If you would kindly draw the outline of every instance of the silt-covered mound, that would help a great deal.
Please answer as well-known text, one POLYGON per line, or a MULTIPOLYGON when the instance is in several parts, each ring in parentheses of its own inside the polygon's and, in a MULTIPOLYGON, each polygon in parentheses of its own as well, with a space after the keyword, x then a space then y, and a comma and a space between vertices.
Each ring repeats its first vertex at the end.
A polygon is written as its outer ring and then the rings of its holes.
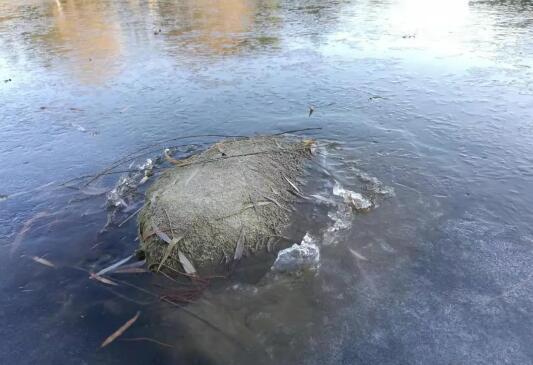
POLYGON ((298 177, 302 174, 305 160, 312 156, 311 150, 314 146, 313 141, 277 136, 270 136, 221 141, 202 153, 183 160, 175 161, 175 166, 163 173, 148 191, 145 204, 139 216, 140 249, 145 255, 150 269, 165 269, 171 271, 191 271, 193 267, 201 272, 209 272, 218 265, 264 249, 275 240, 281 237, 291 218, 292 204, 299 195, 298 177))

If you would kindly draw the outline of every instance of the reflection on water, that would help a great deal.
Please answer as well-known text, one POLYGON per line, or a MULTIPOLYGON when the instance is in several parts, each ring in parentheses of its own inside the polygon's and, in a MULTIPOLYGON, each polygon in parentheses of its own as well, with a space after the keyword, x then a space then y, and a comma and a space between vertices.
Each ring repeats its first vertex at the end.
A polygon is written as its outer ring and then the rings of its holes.
POLYGON ((50 14, 53 24, 48 32, 37 38, 43 45, 47 53, 56 53, 61 54, 68 59, 67 63, 69 70, 81 81, 85 83, 101 83, 114 74, 113 70, 114 62, 121 56, 120 26, 106 13, 107 9, 98 2, 72 1, 62 2, 58 0, 49 4, 50 14))
MULTIPOLYGON (((22 53, 30 53, 40 59, 40 64, 46 68, 61 68, 79 81, 88 84, 102 84, 109 78, 116 75, 124 65, 126 53, 135 52, 141 40, 153 42, 164 39, 172 53, 194 52, 200 54, 233 54, 252 47, 272 46, 278 43, 277 36, 259 33, 250 38, 250 32, 254 31, 257 14, 261 15, 254 2, 245 0, 232 0, 220 2, 198 1, 171 2, 165 1, 151 1, 147 3, 132 1, 117 6, 111 2, 97 1, 56 0, 42 2, 38 1, 21 4, 2 3, 2 10, 9 15, 2 19, 6 25, 6 44, 23 43, 30 49, 18 50, 22 53), (18 35, 11 27, 17 18, 31 21, 22 25, 29 28, 18 35), (44 24, 40 22, 31 22, 35 16, 47 20, 44 24), (131 40, 131 32, 135 33, 131 40)), ((261 3, 262 9, 276 9, 276 1, 266 1, 261 3)), ((7 59, 11 58, 13 49, 4 53, 7 59)), ((276 25, 276 20, 270 16, 271 25, 276 25)))
MULTIPOLYGON (((239 0, 217 1, 0 0, 0 243, 7 253, 0 256, 0 336, 0 363, 199 363, 203 364, 260 363, 280 364, 531 363, 533 288, 531 284, 533 194, 531 188, 533 144, 533 51, 532 4, 528 1, 461 1, 377 0, 345 1, 239 0), (110 175, 81 190, 67 189, 59 183, 103 169, 117 159, 149 144, 148 153, 123 166, 126 170, 160 156, 168 138, 187 135, 210 134, 249 135, 316 126, 324 129, 307 133, 318 140, 332 142, 320 160, 332 175, 308 178, 309 189, 330 199, 336 179, 345 189, 371 197, 373 186, 392 187, 393 195, 376 201, 376 208, 367 213, 338 215, 327 203, 303 204, 290 234, 299 243, 307 232, 319 239, 321 267, 316 274, 296 277, 265 275, 276 254, 251 258, 227 280, 215 280, 199 300, 185 307, 204 321, 158 300, 175 289, 166 278, 147 274, 112 276, 120 285, 111 288, 89 279, 86 270, 96 271, 132 253, 137 248, 135 219, 118 226, 134 211, 146 184, 127 199, 128 209, 114 211, 106 207, 106 192, 114 188, 120 176, 110 175), (124 336, 100 351, 100 342, 141 309, 140 317, 124 336), (33 260, 35 256, 56 264, 54 269, 33 260), (339 221, 343 228, 326 234, 339 221), (127 283, 150 291, 143 293, 127 283)), ((216 142, 218 138, 199 137, 187 139, 184 155, 216 142)))
POLYGON ((68 75, 84 83, 95 84, 100 84, 118 71, 116 63, 122 52, 122 44, 119 24, 106 4, 98 2, 74 1, 28 1, 20 3, 4 2, 0 5, 3 13, 8 15, 3 19, 2 26, 4 47, 1 55, 18 63, 26 61, 31 68, 36 66, 44 69, 57 68, 66 71, 68 75), (19 24, 17 20, 24 20, 19 24))
POLYGON ((242 34, 252 30, 254 20, 255 4, 245 0, 232 0, 221 2, 213 2, 205 0, 200 1, 185 1, 178 10, 164 6, 160 9, 163 17, 168 21, 168 14, 174 14, 175 20, 174 26, 170 24, 168 25, 173 28, 164 33, 168 35, 170 42, 177 37, 183 37, 185 42, 180 46, 218 54, 234 53, 238 46, 243 40, 242 34))

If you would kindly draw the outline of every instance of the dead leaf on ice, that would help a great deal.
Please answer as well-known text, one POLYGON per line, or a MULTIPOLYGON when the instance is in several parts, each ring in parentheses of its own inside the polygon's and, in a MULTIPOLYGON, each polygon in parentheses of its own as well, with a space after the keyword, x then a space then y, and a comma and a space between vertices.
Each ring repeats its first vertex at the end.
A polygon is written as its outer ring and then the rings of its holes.
POLYGON ((33 256, 32 259, 34 261, 41 264, 52 268, 56 268, 55 264, 54 264, 48 260, 37 256, 33 256))
POLYGON ((104 340, 100 347, 102 348, 108 345, 124 333, 127 329, 133 325, 135 321, 139 318, 141 312, 137 311, 136 315, 129 320, 125 323, 118 329, 112 334, 104 340))

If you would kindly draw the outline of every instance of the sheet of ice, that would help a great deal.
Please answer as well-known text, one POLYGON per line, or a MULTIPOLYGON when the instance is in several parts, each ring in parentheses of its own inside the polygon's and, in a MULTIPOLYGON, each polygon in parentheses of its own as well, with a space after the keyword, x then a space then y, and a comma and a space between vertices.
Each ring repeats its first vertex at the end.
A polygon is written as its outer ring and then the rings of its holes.
MULTIPOLYGON (((124 209, 131 205, 131 196, 138 186, 144 184, 148 179, 152 172, 154 167, 154 163, 152 159, 148 158, 145 162, 137 166, 135 171, 130 172, 126 175, 121 176, 113 189, 108 192, 107 197, 107 206, 122 209, 124 209)), ((132 168, 134 164, 132 163, 130 168, 132 168)))
POLYGON ((307 233, 300 244, 294 244, 290 247, 280 251, 271 269, 272 271, 283 272, 298 272, 308 270, 315 270, 319 267, 320 257, 320 251, 318 246, 314 242, 313 238, 307 233))
POLYGON ((323 237, 322 241, 323 245, 330 245, 335 244, 338 240, 339 236, 339 232, 349 229, 352 225, 353 214, 352 208, 346 205, 338 205, 335 210, 328 211, 328 216, 332 221, 332 225, 330 223, 323 233, 323 237))

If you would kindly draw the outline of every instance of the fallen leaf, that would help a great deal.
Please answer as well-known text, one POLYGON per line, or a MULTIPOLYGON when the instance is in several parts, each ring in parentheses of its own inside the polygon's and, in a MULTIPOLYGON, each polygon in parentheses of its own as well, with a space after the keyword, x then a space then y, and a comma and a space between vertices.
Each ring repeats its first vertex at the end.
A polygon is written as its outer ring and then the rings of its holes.
POLYGON ((16 251, 23 240, 26 234, 30 229, 33 223, 38 220, 47 216, 51 215, 48 211, 43 211, 38 213, 34 216, 26 221, 23 225, 21 229, 17 234, 11 246, 10 254, 13 255, 15 251, 16 251))
POLYGON ((142 273, 146 273, 150 272, 146 269, 138 267, 127 267, 125 268, 120 268, 114 271, 113 273, 116 274, 125 274, 142 273))
POLYGON ((253 204, 249 204, 244 206, 243 210, 244 210, 256 207, 269 205, 274 203, 267 201, 260 201, 253 204))
POLYGON ((95 275, 100 276, 106 274, 104 273, 112 272, 119 267, 127 262, 132 258, 133 258, 133 255, 131 255, 127 257, 103 269, 96 273, 95 275))
POLYGON ((334 205, 335 203, 334 201, 330 199, 325 197, 318 194, 312 194, 311 197, 315 198, 317 200, 325 203, 334 205))
POLYGON ((133 268, 141 268, 146 264, 146 260, 140 260, 142 261, 137 261, 130 264, 123 265, 112 272, 114 273, 127 270, 133 268))
POLYGON ((179 237, 171 240, 171 244, 170 242, 166 249, 162 259, 157 269, 157 271, 160 271, 161 268, 164 263, 167 259, 174 248, 177 244, 183 237, 179 237))
POLYGON ((241 230, 239 238, 237 242, 237 243, 234 256, 234 260, 239 260, 242 258, 244 247, 244 228, 241 228, 241 230))
POLYGON ((94 273, 90 273, 90 279, 93 279, 109 285, 118 286, 118 284, 104 277, 98 275, 94 273))
POLYGON ((142 237, 143 241, 144 241, 150 237, 154 234, 156 233, 148 227, 146 230, 143 230, 142 235, 142 237))
POLYGON ((49 267, 54 268, 56 267, 53 263, 46 259, 40 257, 34 256, 32 258, 33 262, 34 261, 41 264, 49 267))
POLYGON ((267 242, 266 249, 267 247, 267 252, 269 252, 269 253, 273 251, 273 247, 275 242, 275 238, 274 237, 270 237, 267 242))
POLYGON ((183 253, 179 250, 178 249, 178 254, 179 260, 182 265, 184 270, 187 274, 194 275, 196 274, 196 270, 193 265, 183 253))
POLYGON ((349 250, 352 254, 352 255, 358 259, 365 261, 368 261, 368 259, 364 256, 360 254, 354 250, 353 249, 349 249, 349 250))
POLYGON ((286 181, 293 187, 295 191, 301 194, 301 191, 300 190, 294 183, 290 181, 287 177, 283 176, 286 181))
POLYGON ((102 348, 108 345, 125 332, 128 328, 132 326, 135 321, 139 318, 141 312, 137 311, 136 315, 129 320, 125 323, 118 329, 112 334, 108 337, 105 340, 101 345, 100 347, 102 348))
POLYGON ((175 347, 171 345, 154 339, 146 337, 140 337, 136 338, 124 338, 120 340, 123 341, 145 341, 154 343, 165 347, 173 348, 175 347))
POLYGON ((277 201, 275 199, 268 196, 264 196, 264 198, 271 201, 280 208, 289 212, 290 212, 290 209, 287 208, 283 206, 277 201))
POLYGON ((164 241, 170 244, 172 241, 168 235, 157 227, 157 225, 153 222, 152 221, 152 226, 157 236, 164 241))

